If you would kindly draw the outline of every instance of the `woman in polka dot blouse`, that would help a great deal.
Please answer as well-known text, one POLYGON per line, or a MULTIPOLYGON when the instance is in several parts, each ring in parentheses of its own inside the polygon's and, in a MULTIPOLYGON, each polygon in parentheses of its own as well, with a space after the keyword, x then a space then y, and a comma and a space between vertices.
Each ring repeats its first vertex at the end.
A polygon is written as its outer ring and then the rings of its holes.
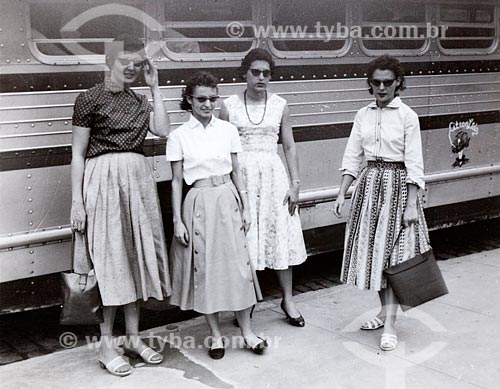
POLYGON ((167 250, 155 182, 149 165, 143 153, 143 145, 148 131, 165 138, 170 132, 170 123, 159 88, 157 70, 145 56, 142 42, 134 37, 125 35, 119 37, 107 47, 106 60, 110 72, 105 81, 82 93, 76 99, 73 118, 72 171, 72 198, 71 221, 73 230, 84 234, 98 282, 104 308, 104 321, 101 325, 101 344, 98 357, 100 365, 114 375, 125 376, 132 372, 131 367, 120 354, 114 345, 112 336, 113 324, 117 307, 122 305, 124 309, 127 335, 126 352, 138 354, 147 364, 160 364, 164 360, 161 355, 145 345, 139 337, 139 301, 151 298, 162 300, 171 294, 171 289, 168 271, 167 250), (142 74, 153 96, 153 108, 149 103, 147 97, 132 91, 130 87, 142 74))

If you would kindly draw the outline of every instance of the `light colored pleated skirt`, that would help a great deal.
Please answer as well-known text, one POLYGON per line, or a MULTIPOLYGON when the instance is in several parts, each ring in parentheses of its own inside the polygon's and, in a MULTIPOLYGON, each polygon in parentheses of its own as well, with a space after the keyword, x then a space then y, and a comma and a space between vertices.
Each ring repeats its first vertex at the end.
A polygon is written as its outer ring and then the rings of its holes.
POLYGON ((171 303, 185 310, 194 310, 201 313, 208 314, 223 311, 239 311, 254 305, 262 296, 254 268, 249 258, 245 235, 242 226, 241 209, 238 195, 232 182, 215 187, 191 188, 183 202, 182 217, 189 234, 189 246, 183 246, 174 239, 172 244, 170 257, 172 280, 172 290, 171 303))
POLYGON ((406 168, 402 162, 369 162, 367 167, 362 170, 352 200, 350 212, 346 227, 343 264, 341 274, 341 280, 345 283, 354 285, 361 289, 367 289, 380 290, 387 287, 387 279, 383 273, 384 269, 407 260, 419 253, 427 251, 430 247, 427 228, 420 197, 418 197, 418 224, 405 228, 398 237, 402 224, 403 213, 407 202, 406 168))
POLYGON ((104 306, 124 305, 141 299, 146 300, 151 297, 161 300, 170 295, 171 288, 168 270, 167 250, 155 181, 152 175, 151 168, 143 155, 129 152, 103 154, 86 160, 83 191, 85 208, 87 213, 87 236, 90 255, 94 266, 102 299, 104 306))

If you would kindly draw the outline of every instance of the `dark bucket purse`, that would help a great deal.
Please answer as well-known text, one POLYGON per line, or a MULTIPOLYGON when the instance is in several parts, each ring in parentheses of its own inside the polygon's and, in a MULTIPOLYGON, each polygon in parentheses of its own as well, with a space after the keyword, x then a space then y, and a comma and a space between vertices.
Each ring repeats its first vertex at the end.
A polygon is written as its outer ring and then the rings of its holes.
POLYGON ((61 273, 63 302, 63 306, 60 317, 60 323, 63 325, 93 325, 103 323, 102 303, 94 270, 92 266, 85 235, 73 231, 72 244, 72 271, 61 273))
MULTIPOLYGON (((444 295, 448 293, 448 290, 440 270, 436 262, 432 249, 431 249, 408 260, 384 270, 384 272, 388 279, 388 281, 394 292, 403 311, 407 310, 444 295)), ((402 230, 401 229, 393 247, 393 251, 398 240, 402 230)))

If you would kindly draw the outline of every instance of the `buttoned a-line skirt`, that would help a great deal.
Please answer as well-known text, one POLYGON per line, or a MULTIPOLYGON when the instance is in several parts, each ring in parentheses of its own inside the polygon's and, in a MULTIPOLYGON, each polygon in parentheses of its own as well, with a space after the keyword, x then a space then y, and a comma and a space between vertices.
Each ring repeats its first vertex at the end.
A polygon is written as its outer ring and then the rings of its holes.
POLYGON ((231 182, 215 187, 191 188, 184 201, 182 211, 183 221, 189 234, 189 243, 187 248, 173 239, 170 258, 172 279, 172 290, 171 303, 185 310, 194 310, 201 313, 208 314, 223 311, 237 311, 245 309, 253 305, 262 298, 255 270, 249 258, 241 214, 241 207, 239 197, 233 184, 231 182))
POLYGON ((170 294, 171 288, 169 274, 167 250, 155 180, 150 166, 143 155, 131 152, 105 153, 87 160, 85 165, 83 191, 85 208, 87 215, 87 227, 86 234, 90 255, 95 271, 104 306, 124 305, 141 299, 146 300, 151 297, 161 301, 170 294))
POLYGON ((361 289, 367 289, 380 290, 387 287, 387 280, 383 272, 387 268, 407 260, 430 249, 428 233, 420 197, 417 202, 418 224, 402 229, 403 214, 407 203, 406 169, 403 162, 369 162, 360 174, 352 200, 350 212, 346 226, 343 264, 341 274, 341 280, 345 283, 354 285, 361 289))

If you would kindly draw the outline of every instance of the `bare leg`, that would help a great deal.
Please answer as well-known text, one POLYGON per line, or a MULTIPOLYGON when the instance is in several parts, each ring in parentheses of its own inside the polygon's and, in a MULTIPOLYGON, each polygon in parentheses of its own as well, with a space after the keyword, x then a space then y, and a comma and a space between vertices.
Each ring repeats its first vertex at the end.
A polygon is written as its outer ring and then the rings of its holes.
POLYGON ((219 348, 224 348, 224 346, 222 338, 222 334, 220 330, 219 322, 218 317, 218 313, 214 313, 212 314, 205 314, 205 318, 209 327, 212 338, 212 343, 211 347, 212 349, 219 348))
MULTIPOLYGON (((104 322, 100 324, 101 340, 100 346, 98 354, 98 359, 105 364, 106 364, 115 358, 120 355, 120 354, 116 348, 113 336, 113 328, 117 307, 118 306, 103 306, 103 314, 104 322)), ((130 367, 124 366, 119 367, 116 372, 125 372, 131 369, 130 367)))
POLYGON ((379 292, 379 296, 381 300, 382 306, 382 310, 380 311, 384 313, 385 322, 384 327, 384 333, 393 334, 397 333, 395 326, 396 319, 398 306, 398 301, 391 287, 389 286, 379 292))
MULTIPOLYGON (((125 345, 126 348, 140 355, 148 346, 142 341, 139 335, 140 304, 141 303, 137 302, 130 303, 124 306, 125 323, 126 329, 127 338, 127 342, 125 345)), ((150 363, 154 363, 163 360, 163 357, 159 354, 155 353, 153 356, 145 355, 146 358, 150 358, 150 363)), ((150 351, 151 355, 153 353, 150 351)))
POLYGON ((248 307, 249 308, 239 311, 234 312, 238 321, 242 336, 248 345, 252 348, 258 344, 262 342, 262 341, 253 331, 250 324, 250 312, 253 307, 248 307))
POLYGON ((283 296, 283 304, 285 308, 288 313, 292 318, 296 318, 300 316, 300 313, 297 309, 294 303, 292 298, 293 296, 292 292, 293 280, 293 276, 292 269, 290 266, 288 269, 282 270, 276 270, 276 274, 278 278, 282 292, 283 296))

